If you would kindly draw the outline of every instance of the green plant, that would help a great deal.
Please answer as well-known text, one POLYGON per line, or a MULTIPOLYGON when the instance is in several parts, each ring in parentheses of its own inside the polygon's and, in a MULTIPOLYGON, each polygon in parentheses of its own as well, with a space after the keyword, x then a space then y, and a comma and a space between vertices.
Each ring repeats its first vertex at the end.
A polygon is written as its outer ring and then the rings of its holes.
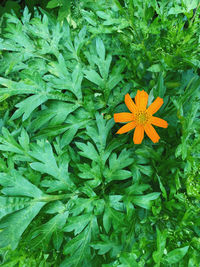
MULTIPOLYGON (((199 105, 200 93, 199 62, 199 34, 197 1, 132 1, 75 1, 75 8, 69 8, 58 18, 41 9, 35 11, 33 18, 26 7, 20 19, 15 14, 4 14, 1 20, 0 59, 0 99, 1 103, 0 138, 0 253, 2 266, 59 266, 63 267, 86 266, 120 267, 133 266, 198 266, 200 258, 199 181, 199 169, 200 163, 199 150, 200 136, 199 105), (148 92, 150 102, 159 96, 164 99, 164 104, 157 114, 170 124, 166 130, 158 129, 161 140, 155 144, 146 138, 141 145, 133 145, 132 134, 114 135, 120 127, 114 123, 113 114, 127 111, 123 98, 128 92, 133 99, 138 89, 148 92)), ((48 8, 53 7, 59 1, 49 1, 48 8)))

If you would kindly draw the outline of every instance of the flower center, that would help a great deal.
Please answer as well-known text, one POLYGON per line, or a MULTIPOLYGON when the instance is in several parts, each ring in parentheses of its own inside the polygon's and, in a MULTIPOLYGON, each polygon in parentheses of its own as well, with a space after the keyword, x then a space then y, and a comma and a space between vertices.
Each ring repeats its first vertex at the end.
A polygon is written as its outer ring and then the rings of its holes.
POLYGON ((135 115, 136 122, 140 125, 144 125, 143 126, 149 121, 150 117, 150 115, 145 111, 138 111, 135 115))

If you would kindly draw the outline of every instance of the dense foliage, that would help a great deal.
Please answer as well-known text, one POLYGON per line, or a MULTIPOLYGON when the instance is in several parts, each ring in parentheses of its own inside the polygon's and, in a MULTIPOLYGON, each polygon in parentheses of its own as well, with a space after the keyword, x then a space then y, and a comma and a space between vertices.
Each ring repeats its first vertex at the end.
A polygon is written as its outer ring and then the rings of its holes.
POLYGON ((1 131, 0 138, 0 244, 1 266, 6 267, 18 266, 103 267, 181 266, 198 267, 200 260, 200 118, 200 86, 199 69, 200 65, 199 12, 198 0, 159 1, 153 0, 102 0, 68 1, 68 7, 63 0, 50 0, 45 10, 41 8, 30 11, 25 7, 22 14, 6 13, 0 18, 0 127, 1 131), (166 129, 156 128, 161 138, 159 143, 153 144, 146 136, 141 145, 135 145, 132 139, 133 134, 115 135, 120 126, 114 123, 113 113, 128 111, 123 101, 125 94, 129 93, 133 99, 138 90, 145 90, 149 95, 149 104, 158 96, 164 99, 164 104, 157 115, 166 120, 170 126, 166 129))

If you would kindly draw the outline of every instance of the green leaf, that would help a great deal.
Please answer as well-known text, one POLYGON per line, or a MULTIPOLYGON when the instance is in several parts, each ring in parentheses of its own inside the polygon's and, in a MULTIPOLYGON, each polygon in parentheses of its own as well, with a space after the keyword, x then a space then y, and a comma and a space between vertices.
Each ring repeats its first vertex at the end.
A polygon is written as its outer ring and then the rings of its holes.
POLYGON ((164 97, 166 90, 166 88, 164 84, 163 74, 161 72, 158 79, 157 87, 158 88, 156 88, 158 92, 158 96, 162 98, 164 97))
POLYGON ((12 120, 19 118, 23 113, 22 121, 23 119, 23 121, 27 119, 33 111, 34 110, 43 103, 47 101, 48 98, 46 96, 38 95, 34 95, 27 98, 21 102, 16 105, 17 109, 18 108, 12 116, 11 119, 12 120))
POLYGON ((58 239, 54 241, 54 245, 55 243, 58 249, 62 242, 62 235, 60 235, 60 233, 62 229, 65 224, 68 217, 69 213, 67 210, 66 212, 59 214, 58 214, 51 219, 46 223, 42 225, 36 230, 32 231, 34 232, 30 234, 31 248, 41 247, 42 246, 46 251, 47 247, 47 244, 49 244, 52 237, 52 235, 58 239))
POLYGON ((90 24, 93 26, 96 26, 97 24, 97 22, 96 22, 94 13, 91 11, 89 12, 85 10, 81 10, 81 14, 82 14, 84 19, 90 24))
POLYGON ((53 100, 46 105, 46 109, 40 111, 36 113, 35 114, 36 117, 32 122, 30 126, 30 128, 32 131, 36 131, 48 124, 49 126, 60 125, 58 124, 63 124, 69 114, 76 110, 79 106, 80 105, 69 103, 65 103, 67 102, 53 100))
POLYGON ((105 207, 103 217, 103 226, 107 233, 110 231, 111 227, 112 226, 115 231, 118 227, 122 227, 124 225, 123 221, 125 218, 124 213, 124 207, 123 203, 118 202, 120 201, 122 197, 120 196, 110 196, 109 200, 105 203, 105 207), (122 210, 123 212, 121 212, 122 210))
POLYGON ((103 60, 105 59, 105 47, 102 40, 99 38, 97 38, 96 41, 96 48, 98 56, 103 60))
POLYGON ((24 208, 28 206, 30 201, 29 200, 28 198, 24 197, 0 197, 0 219, 4 217, 4 216, 17 211, 24 208))
POLYGON ((76 196, 75 200, 75 204, 77 204, 73 207, 72 212, 73 216, 76 216, 80 214, 84 211, 84 213, 91 213, 94 208, 93 204, 92 203, 92 199, 88 198, 79 198, 81 197, 77 198, 76 196))
POLYGON ((99 160, 99 156, 93 144, 89 142, 86 143, 88 144, 86 144, 79 142, 75 142, 76 146, 82 151, 77 152, 82 156, 88 158, 95 161, 96 162, 100 161, 99 160))
MULTIPOLYGON (((105 150, 106 146, 107 139, 112 127, 113 127, 114 123, 114 121, 112 120, 108 120, 108 121, 103 118, 103 116, 97 113, 96 114, 95 116, 96 120, 96 125, 89 126, 88 124, 86 127, 87 131, 87 135, 93 140, 96 145, 98 149, 99 153, 101 153, 105 150)), ((109 156, 108 154, 107 157, 109 156)))
POLYGON ((73 88, 72 90, 76 96, 76 97, 78 97, 76 98, 81 100, 82 98, 81 84, 83 79, 83 75, 82 72, 81 67, 80 65, 76 65, 76 67, 75 67, 73 72, 72 73, 72 88, 73 88))
MULTIPOLYGON (((67 190, 71 190, 73 186, 73 183, 69 176, 68 169, 69 157, 65 154, 63 154, 62 160, 59 166, 58 166, 51 146, 49 142, 47 141, 41 140, 43 141, 38 141, 38 143, 31 146, 33 148, 32 149, 29 153, 32 157, 38 160, 38 162, 34 162, 30 164, 31 168, 42 173, 46 173, 52 176, 57 180, 59 181, 59 183, 57 182, 58 186, 67 190)), ((48 182, 51 184, 51 181, 48 182)), ((43 185, 44 187, 44 182, 43 185)))
POLYGON ((109 90, 110 92, 121 80, 122 82, 123 76, 120 74, 118 73, 114 74, 112 72, 109 78, 107 83, 107 87, 109 90))
POLYGON ((9 96, 20 94, 24 93, 22 94, 34 94, 36 90, 35 89, 33 86, 25 84, 24 82, 15 82, 5 78, 0 77, 0 84, 4 86, 6 86, 0 89, 0 95, 5 94, 5 93, 9 94, 9 96), (8 88, 4 88, 6 87, 7 87, 8 88))
POLYGON ((80 64, 76 64, 73 68, 73 72, 70 74, 65 60, 61 54, 59 54, 58 58, 58 62, 50 62, 49 65, 49 70, 52 75, 48 75, 50 74, 44 76, 45 80, 48 81, 49 85, 54 88, 62 90, 63 89, 72 92, 77 98, 81 100, 82 98, 81 84, 83 79, 83 75, 81 66, 80 64))
POLYGON ((63 2, 62 0, 52 0, 50 1, 49 1, 46 7, 49 8, 53 8, 57 7, 62 6, 63 2))
POLYGON ((199 3, 199 1, 197 0, 190 0, 192 1, 187 0, 183 0, 182 2, 183 4, 186 8, 187 12, 188 12, 192 9, 198 8, 197 7, 199 3))
POLYGON ((146 195, 136 196, 134 196, 131 198, 133 202, 133 204, 137 205, 145 209, 150 209, 152 205, 152 200, 153 200, 157 199, 160 195, 160 193, 156 192, 152 193, 150 193, 146 195))
POLYGON ((109 158, 109 168, 107 167, 105 167, 104 171, 104 175, 107 183, 113 180, 124 180, 132 176, 132 172, 127 170, 122 170, 126 167, 130 165, 134 162, 134 159, 130 157, 130 151, 128 151, 125 149, 123 149, 119 155, 117 159, 117 157, 116 153, 111 154, 111 155, 109 158))
POLYGON ((1 145, 0 146, 0 150, 4 151, 8 151, 13 152, 18 154, 22 154, 24 153, 22 148, 20 146, 16 141, 14 138, 7 129, 3 127, 2 130, 3 137, 0 137, 0 141, 1 145))
POLYGON ((101 172, 99 164, 98 164, 93 161, 92 164, 92 166, 88 164, 84 163, 85 164, 77 164, 77 166, 80 172, 79 171, 78 176, 82 179, 90 179, 90 181, 87 181, 87 184, 91 186, 93 188, 99 186, 101 184, 102 178, 101 172))
POLYGON ((161 65, 159 64, 155 64, 153 65, 147 69, 148 71, 153 72, 159 72, 163 69, 161 69, 161 65))
POLYGON ((11 245, 12 249, 15 249, 17 246, 22 234, 34 218, 39 212, 42 207, 47 203, 43 202, 40 202, 40 198, 43 196, 43 192, 18 173, 16 170, 12 170, 10 174, 0 173, 0 184, 4 187, 1 192, 10 197, 1 198, 1 203, 6 201, 9 205, 1 211, 3 217, 0 221, 0 230, 1 228, 0 237, 0 247, 11 245), (27 198, 17 197, 19 196, 27 196, 27 198), (29 199, 34 197, 34 200, 29 199))
POLYGON ((82 215, 74 217, 69 218, 67 224, 64 228, 63 231, 68 232, 70 232, 74 230, 74 234, 75 236, 81 232, 82 232, 85 227, 87 226, 91 219, 91 214, 86 214, 82 215))
POLYGON ((111 217, 109 212, 110 210, 106 208, 104 212, 103 219, 103 225, 106 232, 107 233, 108 233, 111 227, 112 222, 111 217))
POLYGON ((29 150, 29 145, 30 141, 29 136, 25 130, 24 131, 24 127, 21 132, 21 135, 18 137, 19 143, 24 150, 27 151, 29 150))
POLYGON ((162 196, 167 200, 167 194, 166 190, 161 181, 160 177, 157 175, 157 176, 159 183, 160 188, 162 192, 162 196))
POLYGON ((164 251, 166 244, 167 232, 166 228, 162 233, 158 228, 156 228, 157 236, 157 251, 154 251, 152 256, 155 263, 160 264, 160 262, 161 262, 164 251))
POLYGON ((163 258, 163 262, 167 262, 169 264, 174 264, 180 261, 186 254, 188 250, 189 246, 185 246, 185 247, 175 249, 171 251, 163 258))
POLYGON ((0 191, 4 194, 10 196, 26 196, 30 197, 37 198, 41 197, 43 194, 43 192, 34 185, 31 183, 21 175, 16 170, 12 170, 10 174, 4 173, 0 173, 0 183, 4 188, 0 191))
POLYGON ((54 248, 55 248, 58 252, 63 242, 64 237, 64 233, 61 231, 54 231, 53 234, 53 236, 52 236, 54 248))
POLYGON ((84 73, 86 78, 90 81, 94 83, 100 87, 103 87, 104 83, 104 81, 103 80, 97 72, 93 70, 88 70, 90 71, 85 70, 84 73))
POLYGON ((136 261, 136 257, 137 257, 135 253, 130 253, 124 252, 120 257, 119 259, 121 263, 121 264, 117 266, 119 267, 127 267, 138 266, 138 262, 136 261))
POLYGON ((8 215, 4 217, 0 221, 0 230, 1 228, 0 237, 0 247, 5 247, 9 245, 11 245, 11 249, 16 249, 20 240, 21 236, 25 230, 34 218, 39 212, 41 209, 46 203, 39 202, 33 203, 30 202, 29 206, 18 211, 8 215))
POLYGON ((102 11, 97 11, 96 13, 100 18, 104 19, 108 19, 111 17, 109 15, 102 11))
POLYGON ((124 204, 119 201, 122 201, 122 196, 120 195, 112 195, 110 196, 109 197, 109 206, 115 209, 116 210, 120 211, 124 211, 124 204))
POLYGON ((98 233, 98 227, 96 217, 92 216, 89 224, 82 232, 72 239, 65 245, 64 250, 64 254, 66 255, 70 254, 61 264, 60 266, 62 267, 66 266, 66 264, 70 267, 76 267, 80 266, 83 261, 91 260, 90 257, 91 256, 90 251, 90 242, 92 237, 97 235, 98 233))
POLYGON ((109 239, 108 236, 101 234, 100 236, 102 240, 103 241, 100 241, 92 242, 90 246, 97 250, 99 250, 98 253, 99 255, 103 255, 110 251, 111 251, 112 258, 113 257, 114 257, 121 251, 122 247, 122 245, 117 243, 116 241, 112 240, 109 239))

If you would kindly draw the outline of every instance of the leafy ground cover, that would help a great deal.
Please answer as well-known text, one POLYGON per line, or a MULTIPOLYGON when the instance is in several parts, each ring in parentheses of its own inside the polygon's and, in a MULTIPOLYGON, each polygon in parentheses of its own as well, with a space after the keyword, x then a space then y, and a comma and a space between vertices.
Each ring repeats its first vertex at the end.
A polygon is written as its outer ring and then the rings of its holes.
POLYGON ((66 8, 65 1, 50 0, 45 9, 40 8, 30 11, 25 7, 22 14, 6 13, 0 18, 0 127, 1 131, 0 138, 0 257, 2 267, 27 266, 45 266, 77 267, 81 266, 126 267, 144 266, 165 267, 198 267, 200 260, 200 118, 200 86, 199 5, 197 0, 168 1, 126 0, 72 1, 66 8), (121 126, 113 120, 114 114, 129 112, 124 95, 129 94, 133 100, 138 91, 144 90, 148 95, 148 106, 158 97, 163 99, 163 104, 155 115, 168 123, 168 127, 162 128, 155 127, 160 137, 159 142, 153 142, 146 135, 140 144, 133 143, 133 131, 119 135, 115 135, 121 126))

